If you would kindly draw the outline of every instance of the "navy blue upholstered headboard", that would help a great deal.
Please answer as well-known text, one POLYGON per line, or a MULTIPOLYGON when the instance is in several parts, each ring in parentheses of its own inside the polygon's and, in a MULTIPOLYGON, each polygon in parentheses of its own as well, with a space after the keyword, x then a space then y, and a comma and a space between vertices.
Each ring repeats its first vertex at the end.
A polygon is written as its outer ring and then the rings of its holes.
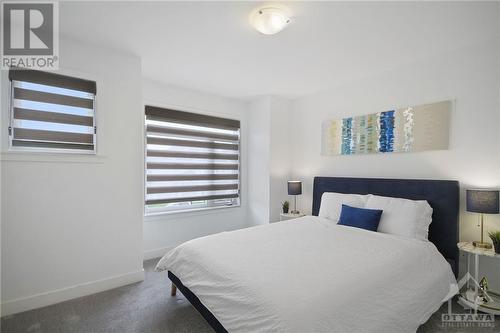
POLYGON ((456 245, 458 241, 459 185, 458 181, 440 180, 392 179, 362 178, 319 177, 314 177, 312 214, 317 216, 319 212, 321 197, 324 192, 334 192, 350 194, 371 194, 383 196, 405 198, 415 200, 427 200, 433 209, 432 221, 429 232, 429 240, 434 243, 438 250, 451 264, 456 275, 458 271, 458 250, 456 245))

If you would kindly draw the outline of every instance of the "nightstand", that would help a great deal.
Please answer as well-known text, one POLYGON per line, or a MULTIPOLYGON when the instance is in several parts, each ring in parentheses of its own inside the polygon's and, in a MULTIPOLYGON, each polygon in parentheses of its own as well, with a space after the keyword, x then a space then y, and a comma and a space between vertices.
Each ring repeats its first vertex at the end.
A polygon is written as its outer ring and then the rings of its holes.
POLYGON ((456 245, 459 249, 467 254, 467 271, 464 277, 459 280, 459 290, 465 285, 467 286, 466 292, 460 293, 458 303, 467 308, 495 315, 500 315, 500 293, 486 289, 486 295, 489 299, 486 303, 481 299, 486 296, 481 297, 478 295, 483 295, 485 293, 481 289, 479 277, 479 256, 486 256, 500 259, 500 254, 496 254, 493 249, 487 249, 476 247, 470 242, 461 242, 456 245), (471 256, 474 256, 474 275, 470 274, 470 268, 471 256))
POLYGON ((287 213, 280 213, 280 221, 283 221, 288 220, 305 216, 305 214, 300 214, 302 213, 297 214, 287 213))

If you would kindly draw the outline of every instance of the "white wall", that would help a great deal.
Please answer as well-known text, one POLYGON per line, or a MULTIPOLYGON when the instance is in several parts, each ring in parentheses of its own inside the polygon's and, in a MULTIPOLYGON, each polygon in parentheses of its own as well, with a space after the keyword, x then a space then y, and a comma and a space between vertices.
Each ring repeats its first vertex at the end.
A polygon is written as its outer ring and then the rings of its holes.
POLYGON ((293 206, 293 197, 288 196, 287 187, 287 181, 291 179, 292 168, 291 161, 294 150, 292 144, 293 128, 291 125, 291 118, 292 104, 290 100, 274 97, 271 100, 270 133, 270 166, 269 170, 270 184, 270 191, 269 206, 270 214, 269 221, 274 222, 279 221, 282 202, 286 200, 290 201, 290 210, 293 206))
POLYGON ((247 193, 247 161, 248 157, 247 148, 247 114, 248 106, 245 102, 204 93, 183 89, 152 81, 144 80, 143 87, 144 105, 150 105, 174 108, 179 110, 188 111, 240 120, 241 124, 241 207, 222 208, 193 212, 175 213, 144 217, 144 242, 143 246, 145 259, 158 257, 163 255, 170 249, 185 241, 195 238, 219 232, 241 228, 248 226, 247 215, 248 198, 247 193))
POLYGON ((248 140, 249 160, 249 202, 248 217, 251 225, 256 225, 279 221, 282 202, 290 199, 287 194, 287 182, 290 178, 291 172, 291 162, 290 117, 292 109, 291 101, 273 96, 268 96, 255 99, 250 105, 249 116, 249 136, 248 140))
MULTIPOLYGON (((97 156, 23 154, 6 152, 6 140, 3 140, 1 163, 2 228, 1 232, 2 310, 4 315, 57 302, 133 282, 143 280, 142 257, 142 214, 143 172, 141 62, 139 58, 75 43, 62 39, 60 45, 61 73, 97 80, 97 123, 98 127, 97 156)), ((1 87, 2 91, 2 137, 7 137, 8 105, 8 90, 7 71, 2 71, 1 87)))
POLYGON ((271 136, 271 116, 270 112, 271 104, 271 99, 267 97, 255 99, 250 105, 248 116, 249 121, 248 142, 248 164, 249 186, 248 194, 249 198, 248 215, 250 225, 257 225, 269 223, 270 219, 269 211, 270 197, 270 168, 271 148, 270 144, 271 136))
MULTIPOLYGON (((346 86, 328 90, 296 101, 292 124, 294 130, 293 143, 293 175, 304 181, 304 194, 300 204, 303 210, 311 211, 313 177, 318 175, 327 176, 452 179, 460 181, 461 187, 460 240, 472 240, 480 237, 476 221, 477 215, 465 212, 463 189, 473 187, 499 188, 500 184, 500 115, 498 61, 500 57, 498 39, 487 42, 445 54, 432 55, 428 58, 346 86), (343 156, 321 156, 321 124, 324 120, 383 111, 394 107, 429 103, 453 98, 456 102, 451 119, 450 150, 415 153, 403 153, 343 156)), ((500 229, 500 215, 486 217, 485 230, 500 229)), ((500 286, 499 266, 490 266, 493 276, 497 276, 496 283, 500 286)))

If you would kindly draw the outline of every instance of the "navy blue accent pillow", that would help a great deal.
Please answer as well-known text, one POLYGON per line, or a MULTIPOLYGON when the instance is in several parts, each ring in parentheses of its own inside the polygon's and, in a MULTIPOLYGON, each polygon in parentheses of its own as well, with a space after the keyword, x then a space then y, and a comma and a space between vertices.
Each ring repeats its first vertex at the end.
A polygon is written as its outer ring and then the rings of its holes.
POLYGON ((377 231, 381 216, 383 211, 382 210, 359 208, 353 207, 343 204, 338 224, 348 226, 360 228, 372 231, 377 231))

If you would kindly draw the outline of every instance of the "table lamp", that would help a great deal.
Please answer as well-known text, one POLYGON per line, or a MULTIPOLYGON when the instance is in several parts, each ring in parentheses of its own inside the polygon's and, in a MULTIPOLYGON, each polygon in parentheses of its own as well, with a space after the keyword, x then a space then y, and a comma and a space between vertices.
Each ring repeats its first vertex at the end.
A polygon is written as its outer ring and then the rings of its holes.
POLYGON ((291 211, 291 214, 299 214, 299 212, 296 207, 296 196, 302 194, 302 182, 300 181, 288 181, 288 195, 294 195, 294 210, 291 211))
POLYGON ((492 248, 492 243, 484 242, 483 237, 484 234, 483 229, 483 214, 499 214, 499 190, 466 190, 466 210, 469 212, 473 212, 480 213, 481 237, 481 241, 474 241, 473 245, 479 248, 483 248, 488 249, 492 248))

